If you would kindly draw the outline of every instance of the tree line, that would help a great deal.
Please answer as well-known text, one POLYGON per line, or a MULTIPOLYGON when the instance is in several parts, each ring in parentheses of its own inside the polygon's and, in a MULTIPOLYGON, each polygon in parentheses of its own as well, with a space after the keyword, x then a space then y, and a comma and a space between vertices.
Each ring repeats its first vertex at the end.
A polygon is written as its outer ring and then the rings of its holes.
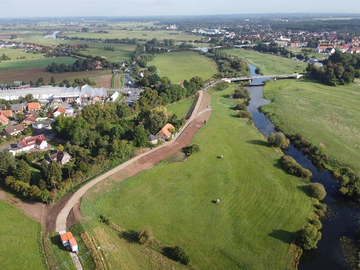
POLYGON ((317 80, 327 85, 333 86, 351 84, 354 80, 354 78, 360 78, 360 55, 352 54, 345 54, 339 51, 334 52, 328 59, 323 61, 323 66, 319 67, 313 64, 308 64, 306 69, 308 76, 317 80))

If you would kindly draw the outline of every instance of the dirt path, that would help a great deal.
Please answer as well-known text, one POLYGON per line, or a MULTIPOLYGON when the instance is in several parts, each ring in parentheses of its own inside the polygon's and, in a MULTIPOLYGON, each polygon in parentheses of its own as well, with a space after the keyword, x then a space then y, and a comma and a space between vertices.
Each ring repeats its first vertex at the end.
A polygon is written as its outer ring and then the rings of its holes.
MULTIPOLYGON (((163 159, 175 153, 185 146, 189 144, 196 133, 204 124, 204 121, 210 117, 211 109, 199 115, 201 109, 209 108, 210 104, 210 95, 201 91, 199 94, 199 98, 192 115, 175 139, 156 148, 143 153, 109 171, 86 184, 74 193, 59 213, 56 219, 55 227, 55 231, 65 230, 73 222, 67 219, 71 211, 81 198, 90 188, 109 177, 112 179, 122 180, 154 167, 163 159)), ((76 213, 70 215, 75 218, 76 213)))
POLYGON ((81 217, 79 209, 81 198, 86 192, 90 188, 108 177, 114 180, 122 181, 141 172, 152 168, 165 158, 175 153, 190 143, 197 131, 204 125, 204 121, 208 120, 211 114, 211 110, 210 106, 211 96, 205 92, 199 92, 200 96, 194 110, 192 115, 182 130, 177 135, 175 139, 160 146, 154 149, 141 149, 134 158, 122 164, 103 175, 95 179, 81 188, 75 193, 66 195, 58 202, 47 205, 42 203, 23 202, 18 198, 9 195, 0 189, 0 199, 4 200, 16 206, 24 211, 26 215, 32 217, 45 226, 47 231, 58 231, 62 228, 68 228, 75 224, 81 217))

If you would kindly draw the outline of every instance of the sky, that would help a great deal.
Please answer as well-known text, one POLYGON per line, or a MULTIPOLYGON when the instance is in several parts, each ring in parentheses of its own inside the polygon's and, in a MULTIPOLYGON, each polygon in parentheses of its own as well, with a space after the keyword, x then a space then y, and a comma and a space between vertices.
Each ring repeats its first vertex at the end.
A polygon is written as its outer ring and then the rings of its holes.
POLYGON ((22 17, 70 17, 77 16, 81 17, 96 16, 131 16, 182 15, 206 15, 229 14, 247 14, 270 13, 360 13, 360 1, 358 0, 285 0, 70 0, 0 0, 0 6, 2 11, 1 18, 22 17))

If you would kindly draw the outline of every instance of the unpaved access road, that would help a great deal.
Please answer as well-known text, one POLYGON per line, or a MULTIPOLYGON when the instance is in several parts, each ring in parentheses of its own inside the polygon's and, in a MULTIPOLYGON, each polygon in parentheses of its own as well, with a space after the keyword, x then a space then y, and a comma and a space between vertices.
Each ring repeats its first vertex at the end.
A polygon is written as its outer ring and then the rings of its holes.
POLYGON ((208 120, 211 114, 211 110, 210 105, 211 97, 207 92, 199 91, 199 98, 192 114, 192 115, 178 134, 173 140, 151 150, 149 150, 137 156, 89 182, 76 191, 67 201, 57 216, 55 224, 55 231, 66 230, 68 222, 73 225, 74 221, 68 220, 68 216, 73 208, 90 188, 109 177, 122 180, 154 167, 162 160, 178 151, 189 144, 196 133, 204 124, 204 122, 208 120))

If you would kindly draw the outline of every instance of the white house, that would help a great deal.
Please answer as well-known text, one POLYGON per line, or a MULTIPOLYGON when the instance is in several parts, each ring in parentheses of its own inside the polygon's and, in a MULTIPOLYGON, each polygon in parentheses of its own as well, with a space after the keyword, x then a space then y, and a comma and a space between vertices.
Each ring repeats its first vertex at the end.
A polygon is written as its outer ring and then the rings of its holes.
POLYGON ((29 151, 33 149, 45 150, 48 146, 45 136, 43 134, 35 136, 21 139, 18 143, 17 146, 8 151, 10 152, 14 155, 15 155, 21 152, 25 152, 29 151))

